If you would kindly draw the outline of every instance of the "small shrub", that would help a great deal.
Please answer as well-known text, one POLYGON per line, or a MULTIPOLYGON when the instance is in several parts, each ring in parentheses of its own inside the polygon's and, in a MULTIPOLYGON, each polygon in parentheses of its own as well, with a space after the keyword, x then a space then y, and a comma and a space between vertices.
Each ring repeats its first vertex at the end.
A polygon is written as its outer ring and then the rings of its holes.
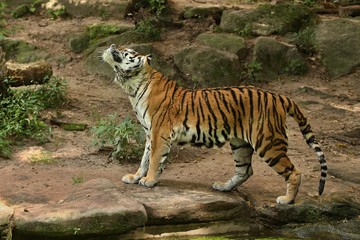
POLYGON ((60 7, 56 9, 49 9, 48 12, 51 16, 52 19, 58 19, 60 17, 64 17, 66 15, 66 11, 65 7, 61 6, 63 7, 60 7))
POLYGON ((101 119, 97 125, 91 129, 91 133, 97 138, 93 142, 94 145, 102 149, 106 145, 110 145, 114 147, 114 149, 111 154, 113 158, 129 160, 141 157, 143 151, 145 139, 144 138, 144 134, 142 128, 139 124, 135 124, 133 120, 129 117, 127 117, 119 124, 116 123, 117 115, 111 115, 104 119, 101 119))
POLYGON ((30 162, 34 164, 50 164, 54 162, 55 160, 50 152, 46 151, 41 151, 40 153, 32 155, 30 158, 30 162))
POLYGON ((306 54, 315 54, 316 52, 316 47, 314 43, 315 41, 315 35, 314 28, 310 27, 308 27, 299 32, 294 34, 294 40, 295 44, 300 51, 306 54))
POLYGON ((236 30, 237 35, 244 37, 246 37, 251 36, 252 32, 252 25, 250 23, 246 23, 244 27, 240 29, 236 30))
POLYGON ((29 88, 18 90, 9 89, 8 96, 4 97, 0 99, 0 155, 7 157, 11 154, 11 145, 16 140, 20 140, 23 138, 31 138, 41 143, 47 141, 51 129, 46 125, 41 116, 41 111, 47 108, 55 108, 61 105, 65 100, 65 83, 57 78, 53 77, 46 84, 42 85, 34 90, 29 88))
POLYGON ((135 27, 135 31, 138 32, 145 34, 145 38, 149 40, 156 41, 160 39, 160 36, 161 30, 155 27, 154 22, 155 21, 150 18, 146 18, 141 21, 137 23, 135 27))
POLYGON ((262 70, 262 64, 255 61, 253 61, 248 63, 247 63, 244 65, 245 69, 242 73, 242 78, 244 82, 249 83, 257 81, 259 81, 260 74, 262 70))
POLYGON ((76 176, 72 177, 72 184, 75 185, 80 184, 84 182, 84 178, 81 176, 76 176))
POLYGON ((284 69, 285 73, 293 75, 302 75, 306 73, 308 69, 306 63, 303 61, 296 59, 290 62, 289 66, 284 69))
POLYGON ((150 1, 150 5, 151 11, 153 11, 157 16, 161 16, 160 15, 166 7, 166 0, 150 0, 149 3, 150 1))

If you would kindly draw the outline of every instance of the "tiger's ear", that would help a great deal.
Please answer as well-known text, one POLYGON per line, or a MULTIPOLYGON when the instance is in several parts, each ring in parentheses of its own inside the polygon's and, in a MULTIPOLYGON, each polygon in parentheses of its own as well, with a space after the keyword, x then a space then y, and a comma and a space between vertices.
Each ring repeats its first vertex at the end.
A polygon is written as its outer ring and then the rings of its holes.
POLYGON ((150 64, 150 62, 152 59, 152 55, 150 54, 148 55, 146 55, 147 60, 150 64))

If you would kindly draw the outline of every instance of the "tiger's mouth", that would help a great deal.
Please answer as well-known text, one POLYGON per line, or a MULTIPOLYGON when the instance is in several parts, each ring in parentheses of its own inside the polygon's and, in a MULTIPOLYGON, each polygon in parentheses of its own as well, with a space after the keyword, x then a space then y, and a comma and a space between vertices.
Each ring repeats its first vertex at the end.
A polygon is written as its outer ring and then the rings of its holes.
POLYGON ((112 66, 115 72, 118 73, 120 72, 120 68, 117 64, 121 63, 122 61, 121 55, 119 51, 117 49, 115 44, 112 44, 110 47, 103 52, 102 57, 103 61, 107 62, 110 66, 112 66))

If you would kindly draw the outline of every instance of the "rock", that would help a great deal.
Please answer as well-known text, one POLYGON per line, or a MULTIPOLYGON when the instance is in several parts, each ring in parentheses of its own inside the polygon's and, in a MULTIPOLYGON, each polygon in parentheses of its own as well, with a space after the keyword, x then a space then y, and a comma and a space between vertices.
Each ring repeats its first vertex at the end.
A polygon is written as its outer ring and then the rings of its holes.
POLYGON ((211 16, 213 17, 216 22, 218 22, 220 21, 223 9, 216 7, 201 8, 197 7, 186 7, 183 16, 185 19, 194 18, 205 18, 211 16))
POLYGON ((318 201, 314 199, 310 199, 305 201, 300 204, 290 205, 277 205, 273 207, 265 207, 258 210, 259 215, 266 223, 274 225, 284 225, 290 223, 315 223, 333 221, 338 221, 346 219, 356 219, 360 212, 360 204, 355 197, 351 196, 346 192, 338 192, 336 193, 332 193, 322 198, 322 201, 318 201))
POLYGON ((4 203, 3 203, 0 198, 0 238, 3 239, 11 239, 12 233, 12 224, 11 220, 12 218, 15 210, 9 207, 4 203))
POLYGON ((307 64, 305 60, 297 50, 295 46, 286 43, 280 42, 272 38, 268 37, 258 37, 255 43, 254 50, 254 61, 261 64, 262 69, 262 73, 260 74, 260 78, 266 80, 270 80, 275 78, 279 75, 286 73, 288 74, 299 75, 306 73, 308 69, 307 64))
POLYGON ((360 16, 360 4, 356 4, 358 5, 342 6, 340 6, 339 9, 339 16, 343 18, 350 17, 355 17, 360 16))
POLYGON ((240 85, 239 73, 241 73, 241 66, 238 58, 235 54, 206 47, 188 47, 175 54, 174 59, 175 63, 182 73, 189 76, 189 79, 203 87, 229 86, 236 85, 240 85))
POLYGON ((134 197, 144 204, 148 215, 148 220, 147 225, 169 225, 189 223, 210 222, 215 221, 240 219, 245 221, 253 216, 255 212, 242 198, 229 194, 211 191, 198 190, 180 189, 159 186, 144 193, 143 189, 140 189, 131 193, 134 197))
POLYGON ((303 5, 285 4, 272 5, 266 4, 262 4, 256 9, 251 11, 245 10, 228 10, 224 11, 221 19, 220 28, 227 32, 234 32, 243 35, 251 35, 249 34, 265 36, 273 34, 284 34, 288 32, 296 32, 309 25, 313 25, 316 21, 317 15, 303 5))
POLYGON ((69 36, 68 40, 69 44, 69 47, 73 53, 79 53, 83 51, 88 48, 90 42, 90 38, 87 34, 81 33, 83 34, 73 34, 69 36))
POLYGON ((10 86, 15 87, 36 84, 43 84, 47 82, 52 77, 53 71, 51 66, 48 62, 41 60, 43 61, 31 62, 33 63, 22 64, 14 62, 6 62, 4 65, 3 74, 2 78, 0 75, 0 82, 6 79, 11 79, 8 84, 10 86))
POLYGON ((103 38, 111 35, 120 34, 134 28, 134 25, 128 24, 120 24, 122 25, 116 24, 96 24, 89 26, 86 28, 86 32, 87 34, 90 38, 91 39, 103 38))
POLYGON ((332 20, 324 21, 315 28, 315 46, 317 46, 321 60, 331 77, 339 77, 354 72, 357 67, 360 66, 360 21, 355 19, 334 19, 332 20))
POLYGON ((65 9, 66 13, 74 17, 92 17, 97 16, 105 18, 111 17, 119 19, 123 19, 125 16, 125 14, 128 3, 126 0, 109 0, 105 1, 93 0, 88 0, 84 1, 78 0, 60 0, 56 1, 48 1, 45 5, 46 10, 53 10, 55 11, 61 8, 65 9))
POLYGON ((80 237, 83 236, 117 234, 125 233, 131 230, 144 225, 147 220, 147 215, 144 206, 140 203, 119 190, 114 184, 105 179, 94 179, 80 185, 66 198, 56 203, 51 203, 44 205, 33 205, 31 209, 22 210, 18 209, 15 214, 14 219, 14 223, 16 227, 16 236, 25 236, 29 239, 29 236, 50 237, 70 237, 76 235, 80 237))
POLYGON ((26 4, 22 4, 18 6, 13 10, 12 15, 15 18, 20 18, 30 13, 30 9, 28 5, 26 4))
POLYGON ((198 35, 196 39, 198 42, 209 47, 211 47, 220 50, 229 52, 237 55, 239 59, 240 60, 244 60, 248 54, 248 50, 246 46, 246 42, 244 38, 237 36, 229 34, 228 34, 201 33, 203 34, 198 35))
POLYGON ((360 240, 360 236, 359 232, 360 226, 360 220, 351 220, 349 221, 345 220, 335 222, 325 222, 313 224, 309 224, 298 226, 291 225, 280 230, 280 234, 288 236, 293 238, 320 239, 334 240, 343 239, 360 240))
POLYGON ((6 60, 12 59, 19 63, 27 63, 36 61, 49 58, 49 54, 44 51, 43 51, 36 46, 32 44, 26 42, 22 40, 3 38, 5 39, 0 39, 0 46, 6 54, 6 56, 5 54, 6 60))

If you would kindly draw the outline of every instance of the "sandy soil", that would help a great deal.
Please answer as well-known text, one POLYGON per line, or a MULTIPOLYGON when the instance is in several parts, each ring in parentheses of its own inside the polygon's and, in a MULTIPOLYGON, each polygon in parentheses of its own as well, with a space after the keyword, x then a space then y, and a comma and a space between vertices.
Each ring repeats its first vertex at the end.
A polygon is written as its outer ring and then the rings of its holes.
MULTIPOLYGON (((36 203, 58 202, 66 196, 70 191, 78 186, 77 182, 87 181, 96 178, 107 178, 123 189, 140 188, 140 186, 123 184, 120 180, 124 174, 136 171, 139 162, 109 162, 108 152, 100 152, 91 145, 93 138, 88 130, 80 132, 65 131, 57 126, 52 126, 53 132, 50 142, 40 146, 30 142, 18 145, 10 159, 0 159, 0 197, 11 205, 29 208, 36 203), (51 164, 32 164, 31 159, 44 150, 50 152, 54 160, 51 164)), ((360 102, 360 72, 334 80, 327 79, 323 71, 314 64, 310 73, 303 77, 282 77, 268 84, 260 84, 261 87, 284 94, 296 100, 309 118, 315 133, 322 146, 328 161, 329 173, 324 195, 340 191, 359 197, 360 190, 358 172, 360 165, 360 102)), ((92 127, 100 117, 116 113, 123 117, 132 112, 127 96, 110 81, 95 75, 88 74, 84 69, 83 64, 85 57, 81 54, 72 54, 67 45, 67 36, 72 32, 79 32, 87 25, 102 21, 95 18, 52 20, 33 15, 19 20, 9 20, 8 25, 17 29, 11 37, 23 39, 37 45, 52 54, 55 58, 50 60, 54 71, 54 75, 65 78, 69 84, 67 94, 68 104, 57 112, 45 112, 44 116, 57 114, 62 116, 61 120, 70 122, 85 123, 92 127)), ((158 187, 165 186, 210 189, 213 181, 226 180, 231 177, 235 170, 229 146, 219 149, 200 149, 189 147, 180 148, 174 145, 170 158, 170 162, 160 179, 158 187)), ((288 129, 289 141, 289 155, 295 165, 303 172, 303 182, 297 201, 301 202, 308 198, 316 198, 320 173, 316 154, 307 146, 293 120, 289 119, 288 129)), ((254 175, 248 181, 234 191, 234 194, 242 194, 258 206, 274 203, 276 197, 283 194, 285 190, 284 180, 280 177, 259 158, 255 155, 253 159, 254 175)), ((191 31, 197 20, 187 20, 184 29, 164 32, 161 42, 155 44, 163 54, 169 56, 183 46, 189 45, 199 31, 207 31, 207 29, 191 31)))

